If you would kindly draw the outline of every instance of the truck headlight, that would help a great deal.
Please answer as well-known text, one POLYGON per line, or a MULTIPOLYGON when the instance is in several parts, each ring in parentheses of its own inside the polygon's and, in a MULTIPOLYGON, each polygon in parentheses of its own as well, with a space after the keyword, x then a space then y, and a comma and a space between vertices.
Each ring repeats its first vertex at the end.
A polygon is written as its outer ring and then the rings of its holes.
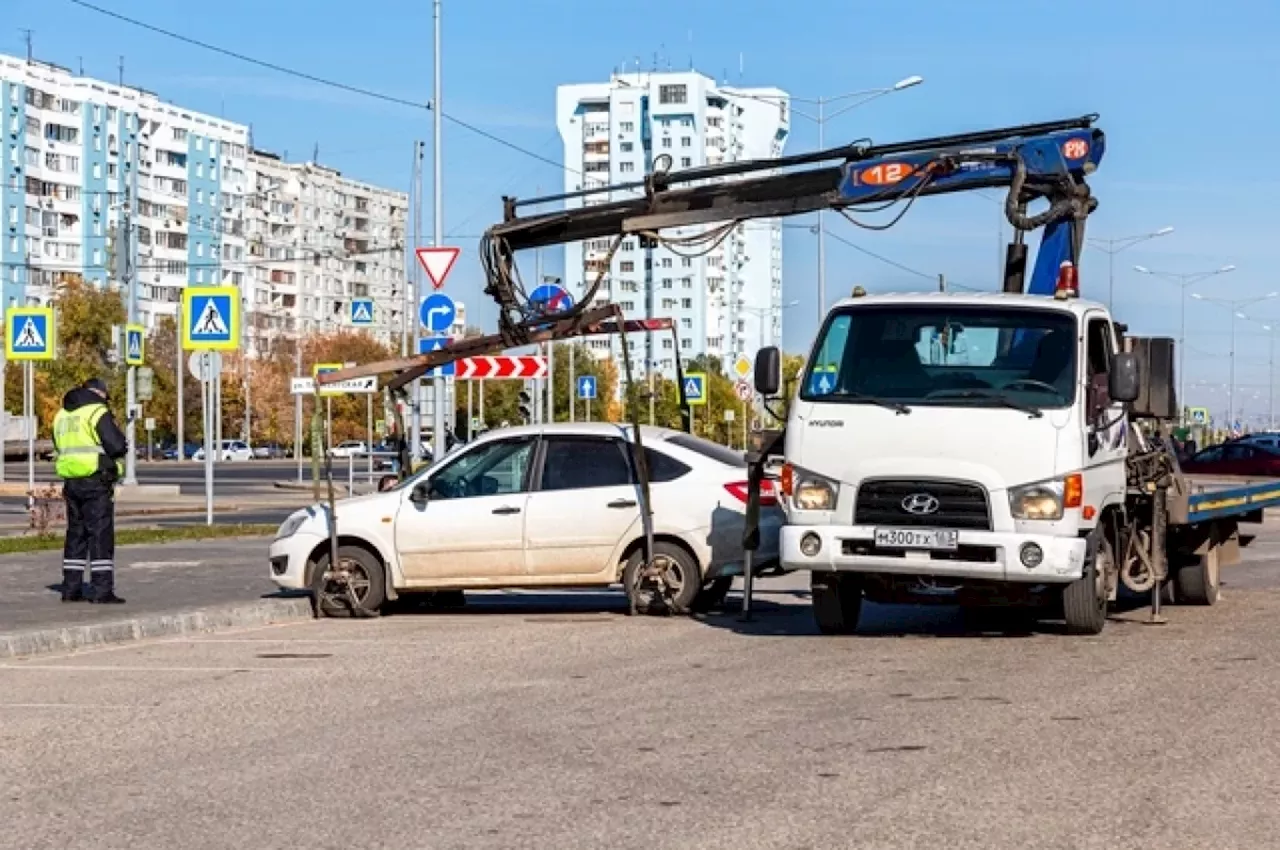
POLYGON ((1011 513, 1014 519, 1055 521, 1063 518, 1065 508, 1079 507, 1082 499, 1082 476, 1078 473, 1073 473, 1063 478, 1029 484, 1008 489, 1011 513))
POLYGON ((829 511, 834 509, 836 501, 837 484, 821 476, 795 468, 792 489, 792 503, 795 509, 806 511, 829 511))
POLYGON ((309 518, 310 514, 307 510, 303 509, 298 511, 291 515, 282 523, 277 532, 275 540, 287 538, 296 533, 309 518))

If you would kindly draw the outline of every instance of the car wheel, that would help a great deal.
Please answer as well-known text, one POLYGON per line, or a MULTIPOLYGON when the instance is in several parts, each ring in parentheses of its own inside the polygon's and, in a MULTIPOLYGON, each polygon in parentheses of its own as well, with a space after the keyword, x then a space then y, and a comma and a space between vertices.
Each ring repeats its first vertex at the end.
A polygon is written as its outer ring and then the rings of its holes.
POLYGON ((654 545, 653 558, 654 574, 648 575, 641 569, 644 561, 644 546, 640 547, 631 555, 623 572, 623 584, 638 613, 688 613, 701 587, 701 571, 695 559, 679 545, 659 540, 654 545))
POLYGON ((317 596, 317 608, 327 617, 377 616, 385 600, 385 570, 380 560, 364 548, 353 546, 341 546, 338 550, 339 571, 337 576, 329 575, 329 552, 327 547, 314 564, 311 585, 313 591, 317 596))

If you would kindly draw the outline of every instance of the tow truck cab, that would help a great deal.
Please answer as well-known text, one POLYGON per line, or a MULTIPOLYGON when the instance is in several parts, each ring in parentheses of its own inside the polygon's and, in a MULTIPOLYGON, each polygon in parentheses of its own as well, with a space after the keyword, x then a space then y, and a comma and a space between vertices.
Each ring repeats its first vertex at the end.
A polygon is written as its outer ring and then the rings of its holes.
POLYGON ((1139 385, 1135 355, 1121 352, 1113 320, 1103 305, 1076 298, 987 293, 976 295, 933 293, 866 296, 844 299, 828 313, 803 370, 787 416, 782 481, 787 522, 780 535, 783 568, 814 571, 815 589, 830 577, 858 574, 857 593, 875 601, 1008 601, 1030 595, 1060 592, 1073 582, 1090 581, 1090 534, 1109 511, 1122 509, 1126 499, 1127 403, 1137 397, 1139 385))

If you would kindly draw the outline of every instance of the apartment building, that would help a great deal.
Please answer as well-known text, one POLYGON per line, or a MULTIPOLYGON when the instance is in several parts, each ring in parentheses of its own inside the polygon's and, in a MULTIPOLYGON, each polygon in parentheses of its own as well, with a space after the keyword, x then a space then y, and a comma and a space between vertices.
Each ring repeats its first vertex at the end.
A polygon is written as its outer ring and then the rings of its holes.
POLYGON ((0 193, 4 230, 0 243, 0 297, 5 305, 48 304, 61 281, 78 278, 100 286, 120 286, 118 255, 125 250, 138 285, 140 321, 150 328, 160 317, 177 315, 183 289, 190 285, 232 285, 242 289, 247 350, 263 352, 275 336, 311 332, 333 323, 335 299, 368 296, 377 302, 374 333, 389 338, 402 314, 404 279, 402 252, 389 246, 403 241, 406 196, 353 181, 315 164, 290 164, 251 149, 249 127, 164 102, 148 91, 80 76, 55 65, 0 55, 0 162, 6 170, 0 193))
POLYGON ((404 246, 408 195, 346 178, 340 172, 316 163, 289 163, 270 153, 252 149, 248 159, 249 187, 233 230, 243 232, 247 279, 241 284, 245 302, 245 322, 251 348, 263 353, 277 336, 325 332, 349 326, 351 299, 372 298, 374 303, 373 325, 366 328, 386 343, 399 338, 404 322, 405 282, 404 246))
MULTIPOLYGON (((737 88, 719 85, 710 77, 692 72, 615 73, 608 82, 558 86, 555 120, 564 144, 565 190, 570 192, 641 180, 660 156, 668 155, 672 172, 709 164, 779 157, 789 134, 788 95, 778 88, 737 88)), ((630 318, 671 317, 679 330, 679 356, 684 359, 705 354, 721 360, 727 370, 738 354, 753 355, 759 345, 781 341, 782 230, 778 219, 739 224, 713 250, 643 246, 637 238, 625 239, 611 261, 605 262, 613 240, 601 239, 565 246, 565 285, 580 300, 600 273, 604 275, 595 300, 617 302, 630 318)), ((649 340, 637 337, 627 340, 638 367, 672 377, 675 369, 674 342, 664 334, 649 340)), ((621 339, 601 338, 587 342, 599 355, 621 356, 621 339)), ((621 200, 635 191, 596 194, 576 204, 621 200)), ((708 230, 698 226, 667 235, 687 236, 708 230)))

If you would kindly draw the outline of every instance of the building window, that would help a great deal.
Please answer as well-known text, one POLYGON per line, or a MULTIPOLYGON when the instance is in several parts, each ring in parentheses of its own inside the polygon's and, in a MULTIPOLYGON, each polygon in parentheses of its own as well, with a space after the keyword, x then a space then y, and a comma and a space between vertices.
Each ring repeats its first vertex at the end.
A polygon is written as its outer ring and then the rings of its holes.
POLYGON ((681 167, 688 168, 692 166, 692 159, 689 157, 681 157, 681 167))
POLYGON ((626 260, 627 261, 620 261, 619 268, 621 272, 634 272, 635 268, 634 261, 626 260))
POLYGON ((630 133, 635 131, 635 124, 631 121, 624 121, 619 123, 619 131, 625 133, 630 133))
POLYGON ((692 147, 692 142, 691 137, 681 137, 681 147, 692 147))
POLYGON ((621 142, 620 145, 620 152, 633 152, 633 142, 621 142))
POLYGON ((683 84, 677 85, 659 85, 659 104, 683 104, 687 103, 687 86, 683 84))
POLYGON ((661 140, 661 147, 666 148, 670 148, 672 145, 672 140, 668 137, 663 137, 661 140))
POLYGON ((635 166, 633 162, 621 162, 619 165, 619 171, 623 173, 627 173, 634 172, 635 166))

